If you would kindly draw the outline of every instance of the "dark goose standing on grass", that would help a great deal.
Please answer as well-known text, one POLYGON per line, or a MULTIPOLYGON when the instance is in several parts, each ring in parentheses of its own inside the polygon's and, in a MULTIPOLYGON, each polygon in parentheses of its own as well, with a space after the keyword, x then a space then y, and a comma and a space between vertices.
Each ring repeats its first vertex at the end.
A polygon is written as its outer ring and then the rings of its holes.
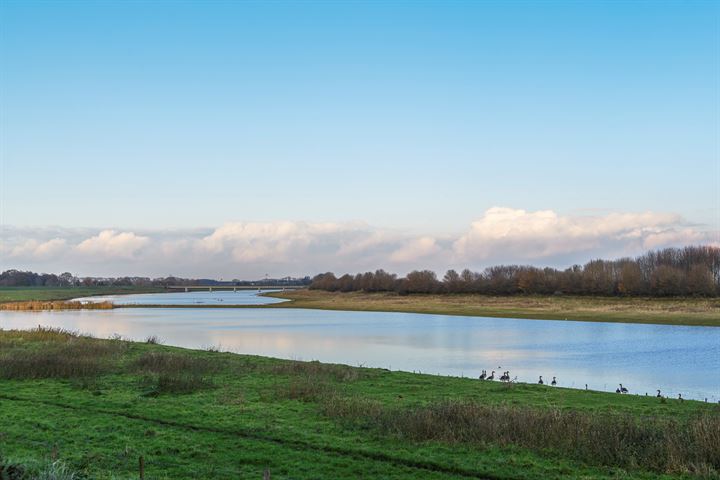
POLYGON ((492 371, 490 376, 486 378, 488 379, 486 380, 494 380, 494 375, 495 371, 492 371))
POLYGON ((482 372, 480 376, 479 375, 479 380, 485 380, 487 376, 486 371, 487 370, 482 370, 482 372))
POLYGON ((657 392, 656 398, 657 396, 657 398, 661 398, 662 397, 661 392, 662 391, 658 389, 657 392))
POLYGON ((554 375, 553 378, 551 382, 552 387, 557 385, 556 377, 554 375))
POLYGON ((544 384, 544 382, 542 376, 539 376, 539 379, 538 384, 542 384, 540 385, 544 384))
POLYGON ((624 385, 620 384, 619 385, 619 392, 617 391, 615 392, 620 393, 624 393, 622 394, 628 393, 628 389, 622 386, 624 385))

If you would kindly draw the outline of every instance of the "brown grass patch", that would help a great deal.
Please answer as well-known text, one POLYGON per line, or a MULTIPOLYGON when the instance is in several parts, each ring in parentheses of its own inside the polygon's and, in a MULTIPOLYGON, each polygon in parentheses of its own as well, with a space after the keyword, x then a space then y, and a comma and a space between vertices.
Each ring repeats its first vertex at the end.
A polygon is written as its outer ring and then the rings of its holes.
POLYGON ((95 310, 105 310, 114 308, 113 303, 108 301, 98 302, 59 301, 25 301, 21 302, 0 303, 0 310, 15 311, 33 311, 56 310, 78 310, 82 309, 95 310))
POLYGON ((627 468, 639 468, 656 472, 673 473, 690 473, 715 478, 720 474, 720 413, 707 413, 682 421, 654 417, 640 418, 628 415, 592 413, 574 410, 545 409, 509 406, 491 406, 468 402, 449 401, 406 408, 388 408, 377 402, 329 397, 322 404, 323 412, 330 417, 355 426, 374 429, 383 434, 418 442, 431 441, 454 443, 513 445, 537 451, 554 451, 588 463, 627 468))

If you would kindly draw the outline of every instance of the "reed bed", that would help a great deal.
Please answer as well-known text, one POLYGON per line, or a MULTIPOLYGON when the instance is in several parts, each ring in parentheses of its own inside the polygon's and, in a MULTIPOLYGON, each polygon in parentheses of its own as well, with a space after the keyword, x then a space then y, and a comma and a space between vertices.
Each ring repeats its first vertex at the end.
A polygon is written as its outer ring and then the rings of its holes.
POLYGON ((108 301, 98 302, 59 301, 27 301, 21 302, 0 303, 0 310, 13 311, 36 311, 59 310, 106 310, 114 308, 114 304, 108 301))
POLYGON ((402 408, 389 408, 377 402, 329 396, 321 405, 326 415, 342 422, 365 428, 372 428, 383 435, 391 435, 417 442, 434 441, 483 445, 514 445, 541 452, 550 451, 570 456, 584 462, 628 469, 640 468, 660 473, 688 473, 708 478, 720 478, 720 412, 706 413, 683 421, 656 417, 639 418, 624 414, 593 413, 587 411, 533 408, 503 405, 493 406, 461 401, 446 401, 427 405, 402 408))

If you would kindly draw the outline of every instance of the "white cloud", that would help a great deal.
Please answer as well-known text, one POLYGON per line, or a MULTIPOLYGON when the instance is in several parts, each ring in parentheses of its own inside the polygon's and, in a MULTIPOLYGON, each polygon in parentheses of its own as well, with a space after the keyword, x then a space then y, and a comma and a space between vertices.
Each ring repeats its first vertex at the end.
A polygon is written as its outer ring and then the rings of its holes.
POLYGON ((213 254, 217 254, 229 252, 236 262, 277 262, 290 260, 295 256, 308 253, 311 248, 325 243, 330 250, 337 250, 339 238, 357 230, 357 226, 353 224, 318 223, 282 221, 276 222, 227 223, 197 242, 198 250, 213 254))
POLYGON ((389 258, 391 262, 404 263, 412 263, 430 257, 439 253, 441 249, 437 244, 436 240, 432 237, 424 236, 407 242, 399 248, 392 252, 389 258))
POLYGON ((398 229, 375 228, 360 222, 334 223, 286 221, 270 222, 230 222, 214 229, 198 229, 130 232, 126 231, 52 228, 4 227, 0 241, 0 268, 33 269, 37 271, 70 271, 83 275, 178 275, 194 277, 261 278, 266 273, 276 276, 314 274, 322 271, 355 272, 385 268, 401 274, 416 268, 430 268, 440 272, 448 268, 470 268, 478 270, 486 266, 501 263, 528 263, 561 267, 599 257, 610 258, 639 254, 649 249, 692 244, 720 244, 720 234, 690 225, 678 215, 658 212, 605 214, 592 216, 562 215, 551 210, 533 211, 496 207, 486 210, 462 235, 451 237, 409 234, 398 229))
POLYGON ((131 258, 142 248, 147 245, 150 241, 148 237, 136 235, 134 232, 117 232, 114 230, 103 230, 98 235, 85 239, 75 247, 75 251, 83 255, 88 255, 104 257, 131 258))
POLYGON ((41 259, 46 259, 57 255, 63 252, 66 248, 67 240, 60 238, 54 238, 43 242, 33 239, 29 239, 22 243, 13 247, 10 251, 10 256, 22 258, 41 259))
POLYGON ((601 216, 562 216, 551 210, 531 212, 519 209, 496 207, 487 210, 481 218, 471 224, 471 228, 454 243, 455 254, 461 259, 478 260, 498 258, 508 258, 520 261, 534 260, 579 252, 606 251, 614 246, 623 251, 657 247, 666 245, 696 243, 704 239, 704 234, 688 228, 681 229, 684 222, 682 218, 674 214, 649 212, 643 213, 614 213, 601 216))

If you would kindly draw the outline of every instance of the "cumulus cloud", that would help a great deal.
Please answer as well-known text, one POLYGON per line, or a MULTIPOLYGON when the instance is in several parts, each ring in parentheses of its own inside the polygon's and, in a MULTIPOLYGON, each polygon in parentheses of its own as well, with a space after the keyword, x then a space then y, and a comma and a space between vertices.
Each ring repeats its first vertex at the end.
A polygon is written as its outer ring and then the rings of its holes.
POLYGON ((563 215, 550 210, 532 211, 502 207, 487 209, 463 234, 453 237, 440 237, 379 228, 357 222, 335 223, 287 221, 267 222, 230 222, 213 229, 195 229, 164 231, 134 231, 45 228, 39 229, 4 227, 0 241, 0 267, 33 269, 43 271, 72 271, 77 274, 98 275, 178 275, 195 277, 260 278, 266 273, 277 276, 315 274, 323 271, 354 272, 385 268, 402 274, 414 268, 430 268, 440 272, 449 267, 481 269, 486 266, 501 263, 528 263, 560 267, 598 257, 612 258, 641 253, 648 249, 695 244, 720 244, 720 232, 703 230, 688 223, 678 215, 658 212, 632 213, 614 213, 593 216, 563 215))
POLYGON ((315 223, 282 221, 276 222, 227 223, 218 228, 211 234, 201 239, 197 244, 199 250, 215 254, 228 252, 236 262, 278 262, 287 261, 298 255, 310 254, 312 249, 321 246, 326 246, 325 253, 331 253, 337 250, 344 237, 360 232, 355 224, 323 223, 315 223))
POLYGON ((59 238, 55 238, 42 242, 35 239, 29 239, 20 244, 13 247, 10 251, 10 256, 22 258, 45 259, 52 257, 61 253, 66 249, 67 243, 65 239, 59 238))
POLYGON ((702 242, 707 234, 683 227, 684 220, 679 216, 674 214, 648 212, 642 213, 615 213, 599 216, 562 216, 550 210, 532 212, 520 209, 496 207, 487 210, 481 218, 471 224, 471 228, 454 243, 454 251, 459 258, 469 260, 480 260, 496 258, 516 259, 522 261, 546 258, 578 252, 607 251, 616 247, 617 251, 636 250, 640 248, 652 248, 674 244, 684 244, 702 242))
POLYGON ((436 239, 428 236, 418 238, 408 241, 399 248, 392 252, 389 258, 391 262, 404 263, 412 263, 432 256, 438 254, 441 250, 440 246, 438 246, 436 239))
POLYGON ((74 248, 78 253, 86 255, 97 255, 104 258, 108 257, 127 258, 131 258, 142 248, 150 242, 150 238, 143 236, 139 236, 132 232, 118 232, 114 230, 103 230, 98 235, 85 239, 74 248))

